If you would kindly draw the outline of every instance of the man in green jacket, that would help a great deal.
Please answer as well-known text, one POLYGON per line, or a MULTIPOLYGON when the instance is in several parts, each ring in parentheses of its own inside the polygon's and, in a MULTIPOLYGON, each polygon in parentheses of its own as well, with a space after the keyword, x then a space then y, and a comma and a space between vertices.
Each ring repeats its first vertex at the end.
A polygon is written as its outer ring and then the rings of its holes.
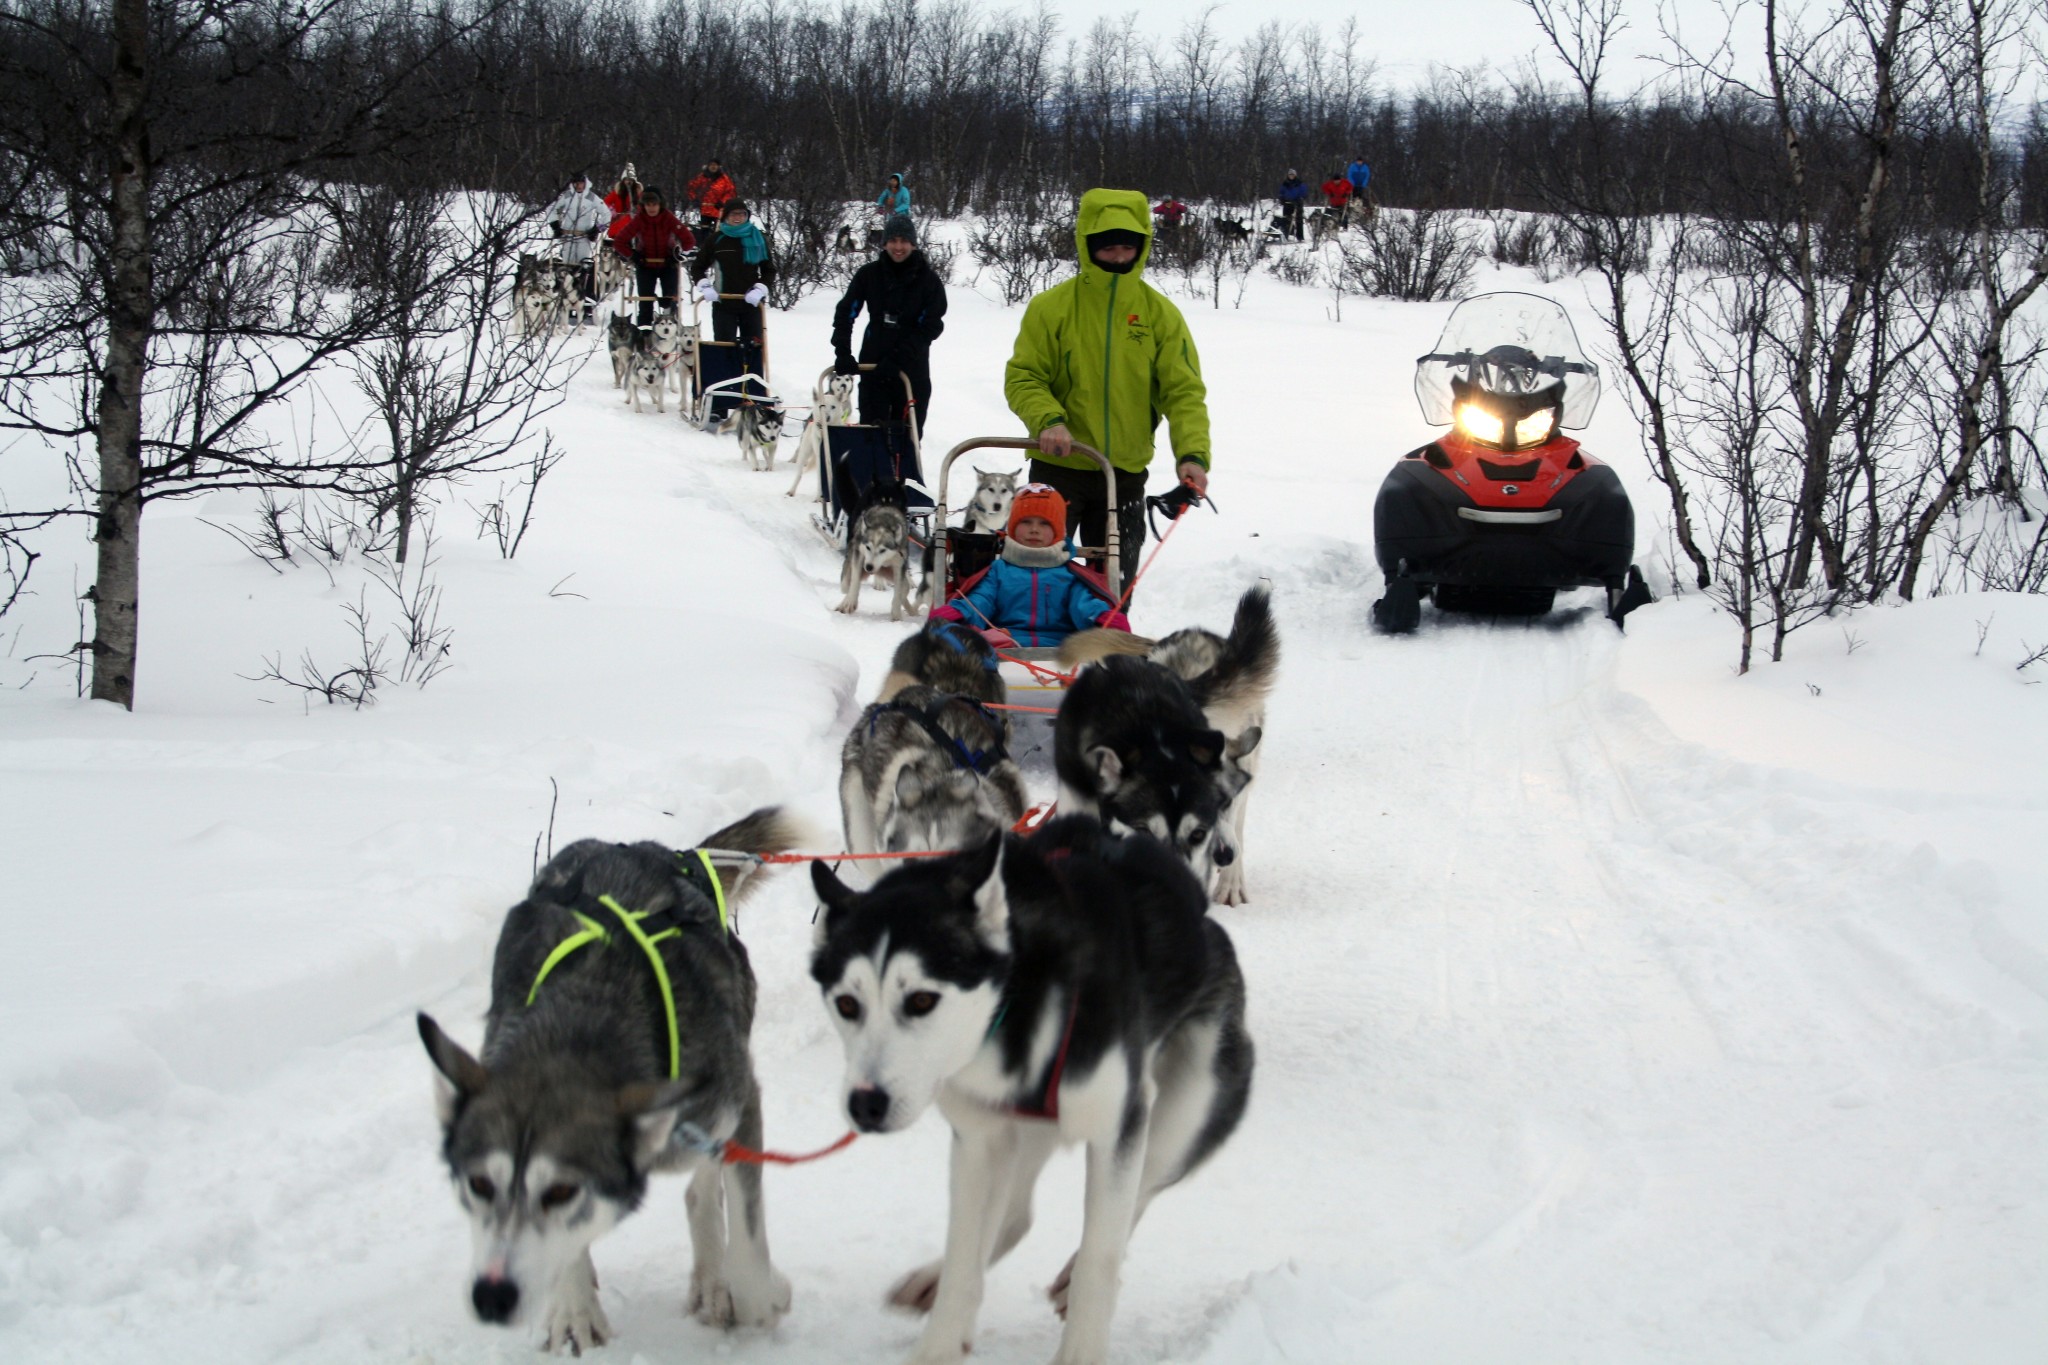
POLYGON ((1152 243, 1150 202, 1138 192, 1097 188, 1081 196, 1076 228, 1081 272, 1030 300, 1006 375, 1005 392, 1009 406, 1038 442, 1029 477, 1062 493, 1084 544, 1102 545, 1108 507, 1104 482, 1095 464, 1071 452, 1077 440, 1102 452, 1114 465, 1123 580, 1131 582, 1146 529, 1143 499, 1147 470, 1154 453, 1154 432, 1162 415, 1170 424, 1177 477, 1207 492, 1210 451, 1206 391, 1194 342, 1177 307, 1141 277, 1152 243))

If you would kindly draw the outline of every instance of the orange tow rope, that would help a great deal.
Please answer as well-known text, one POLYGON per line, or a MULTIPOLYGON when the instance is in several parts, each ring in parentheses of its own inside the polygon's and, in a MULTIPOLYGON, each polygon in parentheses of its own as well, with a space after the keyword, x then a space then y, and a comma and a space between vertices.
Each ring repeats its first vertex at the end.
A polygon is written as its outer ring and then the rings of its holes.
POLYGON ((752 1149, 730 1140, 724 1142, 719 1159, 725 1164, 767 1164, 790 1165, 802 1164, 828 1157, 844 1149, 855 1141, 857 1133, 849 1131, 835 1142, 814 1152, 794 1154, 752 1149))

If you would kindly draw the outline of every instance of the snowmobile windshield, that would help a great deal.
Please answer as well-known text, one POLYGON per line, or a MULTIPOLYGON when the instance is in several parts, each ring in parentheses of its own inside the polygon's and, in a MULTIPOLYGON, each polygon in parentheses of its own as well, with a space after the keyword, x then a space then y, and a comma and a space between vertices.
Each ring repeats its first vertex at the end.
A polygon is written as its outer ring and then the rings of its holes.
POLYGON ((1558 424, 1567 429, 1581 429, 1591 420, 1600 396, 1599 370, 1583 353, 1567 313, 1553 300, 1525 293, 1501 292, 1467 298, 1454 310, 1432 352, 1418 358, 1414 389, 1426 421, 1437 426, 1452 424, 1458 398, 1453 382, 1508 400, 1524 400, 1561 385, 1564 394, 1558 424))

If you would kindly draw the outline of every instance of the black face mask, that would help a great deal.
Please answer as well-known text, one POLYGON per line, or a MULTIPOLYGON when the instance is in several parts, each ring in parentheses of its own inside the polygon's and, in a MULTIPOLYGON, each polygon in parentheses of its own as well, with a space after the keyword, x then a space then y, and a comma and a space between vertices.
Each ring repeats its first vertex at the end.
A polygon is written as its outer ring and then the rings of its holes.
POLYGON ((1131 260, 1118 264, 1113 264, 1091 256, 1092 263, 1098 268, 1108 273, 1119 275, 1130 273, 1136 266, 1139 258, 1135 255, 1131 260))

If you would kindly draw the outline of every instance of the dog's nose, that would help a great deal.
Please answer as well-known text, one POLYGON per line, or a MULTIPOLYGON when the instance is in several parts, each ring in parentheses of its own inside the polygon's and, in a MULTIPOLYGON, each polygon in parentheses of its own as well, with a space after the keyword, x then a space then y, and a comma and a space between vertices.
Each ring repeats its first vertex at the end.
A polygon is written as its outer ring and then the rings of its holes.
POLYGON ((472 1300, 477 1315, 485 1322, 506 1323, 510 1321, 517 1307, 519 1296, 517 1283, 502 1279, 478 1278, 473 1285, 472 1300))
POLYGON ((1212 855, 1214 863, 1219 867, 1229 867, 1235 860, 1235 849, 1228 845, 1219 841, 1212 846, 1213 850, 1212 855))
POLYGON ((865 1132, 876 1132, 881 1130, 893 1105, 888 1091, 877 1088, 863 1088, 852 1091, 848 1100, 848 1110, 850 1117, 858 1129, 865 1132))

